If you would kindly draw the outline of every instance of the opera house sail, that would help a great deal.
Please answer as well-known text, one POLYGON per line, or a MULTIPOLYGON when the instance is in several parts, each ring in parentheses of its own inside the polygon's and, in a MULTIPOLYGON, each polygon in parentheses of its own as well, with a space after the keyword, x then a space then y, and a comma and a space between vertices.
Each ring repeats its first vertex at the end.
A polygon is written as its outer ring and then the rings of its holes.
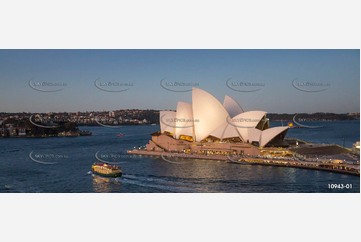
POLYGON ((160 131, 152 134, 152 138, 149 142, 146 147, 148 151, 156 151, 179 152, 209 154, 237 154, 258 155, 261 148, 274 145, 281 144, 289 127, 270 127, 270 123, 265 111, 244 111, 242 107, 231 97, 225 96, 223 104, 211 94, 199 88, 192 88, 192 103, 182 102, 178 102, 176 111, 160 111, 160 131))

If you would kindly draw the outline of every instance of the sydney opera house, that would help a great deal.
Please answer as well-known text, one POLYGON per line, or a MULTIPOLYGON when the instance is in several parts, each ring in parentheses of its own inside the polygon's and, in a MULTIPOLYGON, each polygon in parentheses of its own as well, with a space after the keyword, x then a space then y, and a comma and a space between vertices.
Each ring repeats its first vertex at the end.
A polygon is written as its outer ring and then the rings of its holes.
POLYGON ((199 154, 219 154, 256 155, 260 154, 260 149, 271 146, 276 146, 282 142, 289 127, 270 127, 270 123, 265 111, 249 111, 245 112, 239 104, 229 96, 225 96, 223 104, 212 95, 204 90, 197 88, 192 88, 192 103, 178 102, 176 111, 160 111, 160 131, 152 134, 152 138, 146 146, 147 151, 156 151, 177 152, 199 154))

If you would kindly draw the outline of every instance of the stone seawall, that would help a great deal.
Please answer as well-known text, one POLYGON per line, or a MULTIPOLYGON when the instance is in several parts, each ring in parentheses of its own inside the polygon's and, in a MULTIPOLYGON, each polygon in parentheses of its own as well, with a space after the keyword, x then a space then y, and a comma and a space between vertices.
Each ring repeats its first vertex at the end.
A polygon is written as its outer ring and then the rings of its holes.
POLYGON ((258 158, 250 157, 238 157, 234 159, 230 157, 222 155, 211 155, 189 154, 182 153, 162 152, 155 151, 137 150, 128 150, 127 152, 128 154, 141 155, 162 157, 166 157, 168 161, 170 158, 193 159, 219 160, 242 165, 260 165, 273 166, 288 167, 297 168, 318 170, 334 172, 353 175, 360 176, 360 169, 359 165, 352 165, 348 164, 340 165, 335 165, 319 163, 315 162, 309 162, 287 159, 273 159, 262 157, 263 158, 257 157, 258 158))

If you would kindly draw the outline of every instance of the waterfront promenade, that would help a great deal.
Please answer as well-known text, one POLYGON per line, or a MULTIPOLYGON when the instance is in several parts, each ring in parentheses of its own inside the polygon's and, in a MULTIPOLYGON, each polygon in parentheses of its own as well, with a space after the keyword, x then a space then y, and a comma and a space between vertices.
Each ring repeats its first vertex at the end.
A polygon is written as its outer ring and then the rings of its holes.
POLYGON ((276 166, 309 169, 328 171, 359 176, 360 176, 360 164, 350 164, 325 162, 303 161, 297 160, 296 158, 268 157, 257 157, 237 156, 215 155, 189 154, 184 153, 164 152, 141 150, 133 149, 135 150, 128 150, 127 154, 153 156, 160 157, 167 161, 171 161, 173 163, 177 163, 177 160, 182 159, 196 159, 217 160, 243 165, 259 165, 276 166))

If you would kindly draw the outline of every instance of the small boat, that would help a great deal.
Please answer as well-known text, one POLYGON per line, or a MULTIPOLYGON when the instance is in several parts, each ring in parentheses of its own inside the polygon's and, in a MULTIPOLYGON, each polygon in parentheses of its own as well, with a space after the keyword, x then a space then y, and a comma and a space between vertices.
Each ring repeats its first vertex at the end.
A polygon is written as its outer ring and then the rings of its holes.
POLYGON ((116 135, 118 136, 116 137, 122 137, 126 134, 120 133, 116 135))
POLYGON ((122 173, 122 172, 119 166, 111 165, 104 163, 97 162, 92 165, 92 170, 93 174, 94 174, 105 177, 121 177, 122 173))

